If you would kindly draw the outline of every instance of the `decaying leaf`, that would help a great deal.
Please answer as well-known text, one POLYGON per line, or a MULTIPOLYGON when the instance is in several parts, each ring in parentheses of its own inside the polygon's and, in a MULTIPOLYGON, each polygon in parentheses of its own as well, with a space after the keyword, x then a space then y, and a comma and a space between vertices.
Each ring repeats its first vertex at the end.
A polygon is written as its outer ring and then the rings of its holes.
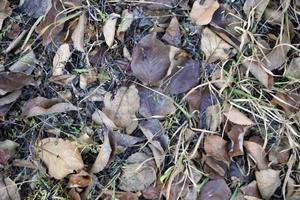
POLYGON ((233 157, 244 155, 243 147, 245 131, 244 127, 240 125, 235 125, 233 126, 232 126, 230 131, 227 134, 231 141, 231 148, 229 152, 229 154, 232 158, 233 157))
POLYGON ((207 27, 203 29, 201 37, 201 49, 204 53, 206 58, 206 63, 210 63, 214 62, 218 60, 225 60, 231 57, 232 57, 232 55, 236 54, 236 50, 230 45, 223 40, 215 33, 207 27))
POLYGON ((77 107, 70 103, 66 102, 62 99, 58 98, 49 99, 42 97, 37 97, 32 99, 31 99, 27 102, 25 104, 22 110, 22 116, 27 118, 30 117, 41 115, 47 115, 57 113, 72 111, 78 110, 78 107, 77 107))
POLYGON ((138 122, 136 119, 136 115, 135 113, 139 110, 140 104, 140 98, 138 94, 138 91, 134 85, 133 85, 128 88, 126 87, 121 87, 117 92, 113 99, 112 98, 112 94, 107 92, 104 98, 104 105, 103 112, 113 121, 115 125, 121 128, 126 128, 126 133, 130 134, 131 133, 135 130, 138 124, 138 122))
POLYGON ((80 187, 85 188, 83 187, 88 187, 92 182, 92 178, 90 174, 85 171, 81 170, 80 172, 76 174, 72 174, 69 176, 68 187, 73 188, 80 187))
POLYGON ((49 175, 57 179, 61 179, 77 170, 83 169, 84 165, 83 161, 77 147, 74 143, 69 140, 65 140, 60 138, 53 138, 45 138, 41 140, 37 143, 36 148, 39 157, 45 164, 47 166, 49 175))
POLYGON ((19 144, 13 141, 9 140, 4 140, 6 141, 0 141, 0 166, 3 165, 7 164, 8 160, 12 157, 13 157, 16 151, 16 149, 19 145, 19 144))
POLYGON ((0 0, 0 30, 2 29, 3 23, 6 18, 11 15, 12 11, 13 10, 9 7, 10 5, 9 1, 5 0, 0 0))
POLYGON ((266 159, 266 154, 262 146, 258 144, 255 142, 249 141, 245 141, 244 144, 245 147, 250 154, 252 158, 253 158, 256 163, 259 170, 264 170, 268 168, 267 161, 266 163, 265 157, 266 159))
POLYGON ((164 40, 169 44, 175 46, 179 46, 181 42, 181 34, 180 30, 179 23, 176 17, 174 16, 171 20, 169 25, 163 37, 161 38, 164 40))
POLYGON ((77 192, 75 188, 71 188, 68 192, 68 196, 70 199, 71 200, 81 200, 80 194, 77 192))
POLYGON ((208 156, 212 156, 214 159, 228 163, 229 157, 227 151, 227 141, 220 137, 221 136, 213 135, 209 135, 211 136, 206 136, 204 140, 204 149, 206 153, 208 156))
POLYGON ((244 114, 237 109, 232 106, 228 105, 226 105, 223 113, 229 121, 235 124, 246 126, 250 126, 254 124, 251 119, 250 119, 244 114))
POLYGON ((231 193, 231 192, 226 183, 224 179, 214 179, 216 180, 211 180, 207 183, 205 184, 200 193, 199 200, 226 200, 230 199, 231 193))
POLYGON ((46 14, 48 12, 52 5, 51 2, 51 0, 25 0, 21 1, 22 5, 21 6, 21 10, 27 14, 27 15, 32 17, 37 18, 41 16, 46 14))
POLYGON ((38 61, 33 51, 31 51, 29 52, 23 56, 15 63, 11 66, 9 68, 10 71, 15 72, 22 72, 26 74, 30 75, 34 69, 36 64, 38 61))
POLYGON ((79 18, 78 23, 74 31, 73 32, 71 37, 74 45, 74 48, 79 51, 84 52, 84 34, 87 20, 86 17, 85 13, 83 13, 79 18))
POLYGON ((0 199, 3 200, 21 200, 18 187, 15 182, 8 177, 4 178, 2 176, 0 183, 0 199))
POLYGON ((277 105, 283 108, 284 111, 288 114, 296 113, 298 110, 299 105, 300 107, 300 95, 295 93, 291 93, 283 91, 278 91, 271 101, 272 104, 277 105))
POLYGON ((221 122, 220 106, 218 105, 210 105, 212 106, 208 106, 206 110, 206 127, 209 129, 207 130, 215 131, 217 130, 221 122))
POLYGON ((128 11, 128 9, 126 9, 122 11, 122 20, 117 30, 116 36, 120 41, 124 41, 124 37, 125 33, 130 27, 134 19, 134 18, 133 14, 128 11))
POLYGON ((105 125, 106 127, 111 129, 112 130, 116 130, 117 128, 113 121, 106 116, 106 114, 101 111, 102 110, 96 109, 94 113, 92 115, 92 120, 97 124, 101 125, 105 125))
POLYGON ((269 200, 272 196, 276 190, 281 184, 281 181, 279 175, 280 175, 280 171, 275 170, 271 169, 265 169, 267 170, 256 171, 255 174, 258 188, 263 199, 269 200))
POLYGON ((13 72, 4 72, 0 73, 0 95, 4 95, 9 92, 10 92, 23 88, 23 87, 31 84, 34 83, 34 82, 31 76, 23 73, 13 72))
POLYGON ((253 181, 247 185, 244 186, 240 188, 241 191, 244 196, 249 196, 259 198, 261 198, 257 185, 257 182, 255 181, 253 181))
POLYGON ((300 79, 300 57, 296 57, 298 58, 293 58, 287 68, 284 75, 290 77, 292 77, 296 79, 300 79))
POLYGON ((286 164, 288 162, 290 155, 291 150, 290 152, 289 141, 288 143, 287 139, 282 139, 280 144, 278 145, 274 145, 274 146, 270 151, 268 155, 269 161, 273 163, 274 164, 286 164))
POLYGON ((147 88, 141 87, 139 87, 140 104, 139 112, 142 116, 147 117, 151 117, 156 116, 165 117, 170 114, 174 113, 176 111, 176 107, 175 107, 172 99, 157 92, 147 88))
POLYGON ((218 1, 214 0, 205 0, 203 4, 202 5, 198 2, 200 1, 194 1, 194 2, 190 15, 192 22, 196 24, 197 25, 206 25, 210 23, 215 12, 219 7, 219 5, 218 1))
POLYGON ((253 16, 257 21, 261 21, 260 20, 266 8, 269 3, 269 0, 246 0, 244 4, 243 9, 247 16, 253 16))
POLYGON ((59 76, 64 74, 64 70, 65 66, 71 55, 69 44, 65 44, 67 43, 63 44, 58 48, 58 49, 53 59, 53 63, 52 74, 54 76, 59 76))
POLYGON ((134 75, 146 85, 157 85, 160 80, 165 76, 170 65, 169 55, 170 47, 169 47, 156 38, 155 34, 148 34, 133 48, 131 67, 134 75))
POLYGON ((92 174, 93 173, 97 173, 101 171, 105 168, 108 163, 110 159, 113 155, 115 150, 115 145, 113 137, 113 135, 110 130, 104 131, 104 136, 103 143, 96 159, 91 169, 92 174))
POLYGON ((42 42, 44 46, 48 45, 63 29, 63 23, 60 22, 59 19, 60 20, 64 17, 65 17, 64 9, 62 4, 61 1, 57 0, 52 0, 52 6, 51 8, 47 13, 44 19, 36 28, 36 32, 42 36, 43 42, 42 42))
POLYGON ((144 140, 143 138, 133 136, 129 135, 116 132, 113 132, 114 137, 116 144, 116 145, 126 147, 131 147, 137 143, 138 143, 144 140))
POLYGON ((120 189, 126 191, 140 191, 145 189, 151 185, 156 179, 156 170, 151 161, 150 157, 143 153, 139 152, 139 153, 132 154, 127 160, 128 164, 124 166, 122 174, 120 178, 119 190, 120 189))
POLYGON ((103 33, 105 40, 106 44, 110 47, 113 45, 114 37, 115 37, 116 27, 117 19, 121 16, 115 13, 112 13, 108 18, 105 23, 103 27, 103 33))
POLYGON ((9 111, 11 107, 14 103, 20 96, 21 94, 21 90, 17 90, 13 92, 2 97, 1 95, 0 98, 0 116, 5 116, 8 111, 9 111))

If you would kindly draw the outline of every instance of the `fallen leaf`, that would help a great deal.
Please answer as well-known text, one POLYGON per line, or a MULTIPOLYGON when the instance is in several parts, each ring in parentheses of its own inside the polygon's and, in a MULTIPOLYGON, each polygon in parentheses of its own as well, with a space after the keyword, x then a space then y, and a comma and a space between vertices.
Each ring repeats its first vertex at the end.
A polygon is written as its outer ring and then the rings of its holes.
POLYGON ((115 35, 117 19, 121 16, 115 13, 112 13, 108 18, 105 23, 103 27, 103 33, 105 40, 105 41, 109 48, 110 47, 113 45, 115 35))
POLYGON ((300 79, 300 57, 296 57, 298 58, 293 58, 287 68, 284 74, 284 76, 296 78, 294 79, 300 79))
POLYGON ((133 136, 129 135, 116 132, 113 132, 114 137, 115 141, 118 146, 131 147, 137 143, 138 143, 144 140, 143 138, 133 136))
POLYGON ((211 131, 216 131, 220 125, 221 123, 221 117, 220 106, 218 105, 210 105, 212 106, 208 106, 205 112, 206 112, 206 127, 211 131))
POLYGON ((48 174, 56 179, 61 179, 69 174, 74 172, 75 170, 79 170, 83 169, 84 165, 83 161, 77 147, 73 142, 59 138, 53 138, 45 138, 39 141, 35 147, 38 153, 39 158, 44 162, 48 169, 48 174))
POLYGON ((269 0, 246 0, 243 6, 243 9, 245 13, 248 17, 253 16, 255 20, 260 21, 261 18, 266 8, 269 3, 269 0))
POLYGON ((76 78, 76 75, 68 74, 62 74, 64 75, 52 76, 48 79, 51 82, 55 83, 59 85, 66 86, 71 85, 72 81, 76 78))
POLYGON ((165 41, 169 44, 175 46, 179 46, 181 43, 181 34, 180 30, 179 23, 176 17, 172 17, 172 18, 168 27, 166 30, 166 31, 162 38, 165 41))
POLYGON ((21 90, 17 90, 13 92, 2 97, 0 97, 0 116, 5 116, 10 109, 11 107, 14 103, 20 96, 21 94, 21 90))
POLYGON ((112 94, 107 92, 104 98, 104 105, 103 112, 113 121, 115 125, 122 128, 126 128, 126 133, 129 134, 133 132, 136 128, 138 124, 138 122, 136 119, 136 113, 138 110, 140 106, 140 98, 138 94, 138 91, 134 85, 133 85, 128 88, 127 87, 123 87, 119 88, 116 94, 112 100, 112 94))
POLYGON ((21 2, 21 10, 27 14, 29 16, 35 18, 37 18, 41 16, 46 14, 50 9, 52 5, 51 2, 51 0, 24 0, 22 1, 21 2))
POLYGON ((52 76, 59 76, 64 74, 64 69, 67 62, 71 56, 70 48, 68 44, 64 43, 66 44, 62 44, 58 49, 53 59, 53 65, 52 72, 52 76))
POLYGON ((278 187, 281 185, 281 181, 279 175, 280 175, 280 171, 275 170, 271 169, 265 169, 267 170, 256 171, 255 174, 256 179, 258 188, 263 199, 269 200, 272 196, 278 187))
POLYGON ((19 147, 19 144, 13 141, 5 139, 7 140, 4 141, 0 141, 0 164, 3 165, 7 164, 7 161, 12 157, 13 157, 16 151, 16 148, 19 147))
POLYGON ((144 7, 151 10, 158 10, 171 9, 177 5, 177 0, 146 0, 147 1, 143 0, 139 0, 139 4, 140 4, 144 7))
POLYGON ((96 109, 94 113, 92 115, 92 120, 97 124, 101 125, 105 125, 106 127, 111 129, 112 130, 116 130, 117 128, 116 126, 113 122, 113 121, 108 118, 105 113, 104 114, 101 110, 97 109, 96 109))
POLYGON ((11 66, 9 68, 10 71, 15 72, 20 72, 24 73, 28 75, 30 75, 35 68, 35 66, 38 61, 33 51, 31 49, 31 51, 23 56, 15 63, 11 66))
POLYGON ((237 109, 232 106, 231 106, 227 104, 224 109, 224 111, 223 113, 229 121, 235 124, 246 126, 250 126, 254 124, 252 120, 250 119, 244 114, 237 109))
POLYGON ((78 23, 74 31, 73 32, 71 37, 74 45, 74 48, 79 51, 84 52, 84 34, 87 21, 85 13, 83 13, 79 18, 78 23))
POLYGON ((267 88, 270 89, 273 87, 274 83, 274 81, 273 74, 265 68, 261 62, 256 60, 245 58, 242 62, 242 64, 245 68, 249 70, 251 74, 267 88))
POLYGON ((229 157, 227 151, 227 141, 220 137, 221 136, 213 135, 209 135, 211 136, 206 136, 204 140, 204 149, 205 151, 208 156, 212 156, 214 159, 228 163, 229 159, 229 157))
POLYGON ((205 0, 203 4, 202 5, 198 2, 200 1, 194 1, 192 9, 190 15, 192 23, 194 23, 197 25, 206 25, 210 23, 216 10, 218 9, 220 5, 219 5, 218 1, 214 0, 205 0))
POLYGON ((5 177, 2 177, 0 183, 0 194, 1 200, 21 200, 18 187, 15 182, 8 177, 4 178, 5 177))
POLYGON ((140 104, 139 113, 146 118, 156 116, 165 117, 175 112, 176 111, 176 107, 175 107, 172 99, 157 92, 144 87, 138 87, 140 99, 140 104))
POLYGON ((247 185, 244 186, 240 188, 241 192, 246 196, 249 196, 254 197, 261 198, 257 185, 257 182, 255 181, 253 181, 247 185))
POLYGON ((231 192, 226 183, 224 179, 214 179, 216 180, 211 180, 207 183, 205 184, 200 193, 198 200, 229 200, 231 195, 231 192))
POLYGON ((146 199, 151 200, 155 199, 159 199, 161 195, 163 185, 162 184, 158 179, 154 184, 147 188, 142 191, 143 197, 146 199))
POLYGON ((72 174, 69 176, 68 187, 72 188, 81 187, 83 188, 87 187, 92 183, 92 179, 91 175, 86 172, 86 171, 83 170, 81 171, 80 172, 76 174, 72 174))
POLYGON ((104 169, 113 155, 115 150, 115 142, 113 136, 113 135, 110 130, 104 131, 104 136, 103 143, 96 159, 91 169, 91 172, 94 173, 98 173, 104 169))
POLYGON ((164 93, 169 94, 173 95, 182 93, 188 91, 199 83, 200 75, 200 66, 198 62, 194 60, 190 59, 180 64, 182 65, 176 66, 177 67, 177 71, 173 74, 166 80, 164 82, 162 87, 164 88, 164 93))
POLYGON ((0 74, 0 95, 4 95, 9 92, 13 92, 14 91, 22 88, 33 83, 33 80, 31 76, 23 73, 15 72, 3 72, 1 73, 0 74))
POLYGON ((267 162, 265 160, 266 154, 262 146, 256 143, 257 142, 246 141, 245 140, 244 145, 246 149, 250 154, 252 158, 253 158, 256 163, 259 170, 264 170, 268 168, 267 162))
POLYGON ((166 74, 168 69, 170 65, 169 55, 170 47, 169 47, 156 38, 155 34, 149 34, 144 37, 138 44, 134 46, 132 55, 131 68, 135 76, 146 85, 157 85, 159 81, 163 79, 166 74))
POLYGON ((43 97, 36 97, 26 102, 22 110, 22 116, 26 118, 27 118, 40 115, 47 115, 57 113, 72 111, 78 110, 78 107, 75 106, 70 103, 64 102, 64 100, 59 98, 48 99, 43 97))
POLYGON ((232 158, 233 157, 244 155, 243 146, 244 143, 245 127, 244 127, 240 125, 234 125, 230 128, 232 129, 227 133, 228 136, 231 141, 231 148, 229 152, 229 154, 232 158))
POLYGON ((288 162, 290 155, 291 149, 290 151, 289 141, 288 143, 287 139, 282 139, 280 143, 281 144, 274 145, 269 152, 268 157, 269 161, 273 163, 271 164, 286 164, 288 162))
POLYGON ((124 41, 124 37, 125 33, 130 27, 134 19, 134 15, 127 10, 129 9, 126 9, 122 11, 122 20, 117 30, 116 36, 119 40, 123 42, 124 41))
POLYGON ((63 5, 62 5, 61 1, 57 0, 52 0, 52 6, 48 12, 47 13, 43 21, 37 26, 35 30, 42 38, 42 45, 47 46, 63 29, 64 24, 59 21, 65 17, 63 5))
POLYGON ((121 177, 120 178, 119 189, 130 192, 143 190, 149 187, 156 179, 156 170, 148 156, 145 154, 140 152, 138 153, 132 154, 127 160, 128 164, 124 166, 121 177))
POLYGON ((10 3, 6 0, 0 0, 0 30, 2 29, 3 23, 5 19, 11 15, 12 11, 13 10, 9 7, 10 5, 10 3))
POLYGON ((283 108, 286 113, 288 114, 292 114, 297 112, 300 105, 300 95, 299 95, 295 93, 291 93, 284 91, 280 91, 276 93, 276 94, 271 101, 272 104, 277 105, 283 108))
POLYGON ((80 194, 77 192, 75 188, 71 188, 68 192, 68 197, 69 195, 70 200, 81 200, 80 194))
POLYGON ((237 51, 230 45, 223 40, 215 33, 207 27, 203 29, 201 37, 201 49, 204 53, 205 55, 205 59, 206 63, 210 63, 214 62, 218 60, 226 60, 235 55, 237 51))

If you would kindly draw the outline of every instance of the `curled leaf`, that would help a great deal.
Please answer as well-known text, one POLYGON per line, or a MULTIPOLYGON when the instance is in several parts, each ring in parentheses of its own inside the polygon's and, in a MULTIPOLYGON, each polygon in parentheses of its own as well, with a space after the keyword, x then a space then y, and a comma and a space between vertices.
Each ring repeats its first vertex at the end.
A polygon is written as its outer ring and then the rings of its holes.
POLYGON ((197 25, 206 25, 210 23, 216 10, 219 8, 219 4, 218 1, 214 0, 205 0, 203 4, 202 5, 198 2, 200 1, 194 1, 194 2, 190 15, 192 22, 196 24, 197 25))
POLYGON ((108 18, 105 23, 103 27, 103 33, 105 40, 105 41, 109 48, 110 47, 113 45, 114 37, 115 37, 116 25, 118 17, 121 17, 118 14, 114 13, 112 13, 108 18))

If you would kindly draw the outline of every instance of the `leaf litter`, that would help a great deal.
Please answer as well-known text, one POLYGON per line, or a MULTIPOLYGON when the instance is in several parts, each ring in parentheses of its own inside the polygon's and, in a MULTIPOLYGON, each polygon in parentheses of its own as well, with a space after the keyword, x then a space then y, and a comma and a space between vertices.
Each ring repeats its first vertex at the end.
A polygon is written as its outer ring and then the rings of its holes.
POLYGON ((298 154, 299 150, 300 95, 299 90, 299 1, 250 0, 242 1, 199 0, 193 1, 164 0, 160 1, 109 1, 103 2, 74 0, 66 1, 52 0, 12 1, 0 0, 0 36, 3 52, 0 56, 0 164, 1 170, 0 199, 126 199, 184 199, 188 200, 203 199, 228 200, 239 199, 299 199, 300 171, 298 154))

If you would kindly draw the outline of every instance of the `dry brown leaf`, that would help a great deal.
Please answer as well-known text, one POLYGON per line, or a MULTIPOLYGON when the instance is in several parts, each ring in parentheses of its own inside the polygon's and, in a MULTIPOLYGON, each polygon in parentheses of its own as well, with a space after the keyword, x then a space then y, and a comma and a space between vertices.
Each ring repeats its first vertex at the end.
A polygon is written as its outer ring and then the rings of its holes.
POLYGON ((261 18, 266 8, 269 3, 269 0, 246 0, 244 4, 243 9, 247 16, 253 16, 255 20, 260 21, 261 18))
POLYGON ((20 96, 21 94, 21 90, 17 90, 13 92, 4 96, 1 96, 0 99, 0 116, 5 116, 8 111, 9 111, 11 107, 14 103, 20 96))
POLYGON ((157 116, 164 117, 175 112, 176 111, 176 107, 174 105, 173 100, 169 97, 162 95, 154 90, 154 91, 143 87, 139 87, 140 104, 139 113, 143 116, 148 118, 149 117, 157 116))
POLYGON ((15 72, 21 72, 30 75, 34 69, 36 64, 38 61, 33 51, 32 50, 23 56, 15 63, 11 66, 9 68, 10 71, 15 72))
POLYGON ((0 199, 3 200, 21 200, 18 187, 15 182, 8 177, 4 178, 5 177, 2 177, 0 183, 0 199))
POLYGON ((52 0, 52 6, 50 10, 47 13, 44 19, 35 29, 37 33, 41 35, 43 41, 42 42, 43 45, 45 46, 49 44, 63 29, 64 24, 58 21, 65 17, 64 9, 62 4, 61 1, 57 0, 52 0))
POLYGON ((227 141, 220 137, 221 136, 213 135, 209 135, 211 136, 206 136, 204 140, 204 149, 207 155, 210 156, 219 161, 222 161, 228 164, 229 158, 227 151, 227 141))
POLYGON ((256 143, 257 142, 246 141, 245 140, 244 145, 246 149, 250 154, 252 158, 253 158, 256 163, 259 170, 264 170, 268 168, 267 161, 266 163, 265 157, 266 159, 266 154, 262 146, 256 143))
POLYGON ((282 139, 280 144, 278 145, 274 145, 272 149, 270 151, 268 155, 269 161, 275 164, 286 164, 288 162, 290 155, 290 150, 289 141, 288 143, 287 139, 282 139))
POLYGON ((34 83, 32 76, 23 73, 15 72, 3 72, 1 73, 0 74, 0 95, 4 95, 9 92, 12 92, 19 89, 23 88, 23 87, 34 83))
POLYGON ((72 111, 78 110, 78 107, 75 106, 70 103, 64 102, 64 100, 59 98, 48 99, 43 97, 36 97, 26 102, 22 110, 22 116, 26 118, 41 115, 47 115, 57 113, 72 111))
POLYGON ((105 23, 103 27, 103 33, 105 40, 105 41, 109 48, 110 47, 113 45, 116 29, 116 27, 117 19, 121 16, 115 13, 112 13, 108 18, 105 23))
POLYGON ((92 174, 93 173, 97 173, 101 171, 105 168, 108 163, 110 159, 113 155, 115 150, 115 142, 113 138, 113 136, 110 130, 104 131, 104 136, 103 143, 96 159, 91 169, 92 174))
POLYGON ((146 85, 158 85, 158 82, 164 78, 166 74, 171 63, 169 57, 170 47, 166 45, 162 42, 156 38, 155 34, 148 34, 133 48, 131 67, 134 75, 146 85))
POLYGON ((113 99, 112 98, 112 94, 107 92, 104 98, 104 105, 103 112, 113 121, 115 125, 121 128, 126 128, 126 133, 130 134, 131 133, 135 130, 138 124, 138 122, 136 119, 136 114, 135 114, 138 110, 140 106, 140 99, 138 93, 138 91, 134 85, 133 85, 128 88, 126 87, 121 87, 117 92, 113 99))
POLYGON ((190 15, 192 22, 196 24, 197 25, 206 25, 210 23, 212 19, 213 15, 220 5, 219 5, 218 1, 214 0, 206 0, 203 2, 205 3, 201 5, 199 2, 200 1, 195 1, 192 8, 190 15))
POLYGON ((235 124, 246 126, 250 126, 254 124, 252 120, 250 119, 244 114, 237 109, 232 106, 231 106, 227 104, 224 109, 224 111, 223 113, 229 121, 235 124))
POLYGON ((206 58, 206 63, 210 63, 214 62, 218 60, 226 60, 234 55, 237 51, 230 45, 223 40, 215 33, 207 27, 203 29, 201 37, 201 49, 204 53, 206 58))
POLYGON ((201 190, 198 200, 229 200, 231 195, 231 192, 227 185, 227 184, 224 179, 214 179, 216 180, 211 180, 207 183, 204 186, 201 190))
POLYGON ((71 200, 81 200, 80 194, 77 192, 75 188, 70 188, 72 189, 68 191, 68 195, 70 199, 71 200))
POLYGON ((71 37, 74 45, 74 48, 79 51, 84 52, 84 37, 85 29, 87 21, 85 13, 83 13, 79 18, 78 23, 74 31, 73 32, 71 37))
POLYGON ((273 87, 274 83, 274 81, 273 74, 265 68, 261 62, 262 61, 258 61, 249 59, 246 59, 242 61, 242 65, 248 69, 253 76, 259 81, 267 88, 270 89, 273 87))
POLYGON ((258 188, 263 199, 268 200, 270 199, 276 190, 281 184, 280 176, 280 171, 275 170, 271 169, 265 169, 267 170, 256 171, 255 174, 258 187, 258 188))
POLYGON ((49 175, 57 179, 61 179, 77 170, 83 169, 84 165, 83 161, 77 147, 73 142, 59 138, 53 138, 45 138, 41 140, 37 143, 36 148, 39 157, 45 164, 47 166, 49 175))
POLYGON ((181 42, 181 34, 180 30, 179 23, 176 17, 174 16, 171 20, 169 25, 165 33, 162 38, 164 40, 171 45, 175 46, 179 46, 181 42))
POLYGON ((0 0, 0 30, 2 29, 3 23, 5 19, 11 15, 12 11, 13 10, 9 7, 10 5, 9 1, 5 0, 0 0))
POLYGON ((280 91, 276 93, 276 94, 271 101, 272 104, 282 107, 287 114, 289 115, 297 112, 300 105, 300 95, 295 93, 291 93, 287 91, 280 91))
POLYGON ((97 109, 96 109, 94 113, 92 115, 92 120, 97 124, 101 125, 105 125, 106 127, 111 129, 112 130, 116 130, 117 128, 116 126, 111 119, 108 118, 105 113, 104 114, 101 110, 97 109))
POLYGON ((83 170, 80 171, 80 172, 76 174, 72 174, 69 176, 68 187, 73 188, 80 187, 85 188, 83 187, 88 187, 92 182, 92 178, 90 174, 83 170))
POLYGON ((233 157, 244 155, 243 147, 245 131, 245 127, 240 125, 233 125, 231 128, 231 129, 227 134, 231 141, 231 148, 229 152, 229 154, 232 158, 233 157))
POLYGON ((58 49, 53 59, 53 63, 52 74, 54 76, 59 76, 64 74, 64 69, 67 62, 71 56, 71 53, 69 45, 69 44, 64 43, 66 44, 62 44, 58 49))
POLYGON ((52 82, 63 86, 70 85, 72 82, 76 77, 76 75, 68 74, 62 74, 64 75, 52 76, 48 79, 52 82))
POLYGON ((293 58, 287 68, 284 75, 290 77, 292 77, 296 79, 300 79, 300 57, 296 57, 298 58, 293 58))
POLYGON ((128 164, 124 166, 120 180, 119 189, 130 192, 143 190, 149 187, 156 179, 156 170, 151 161, 150 157, 143 153, 139 152, 138 153, 132 154, 127 160, 128 164))
POLYGON ((125 33, 130 27, 134 19, 134 18, 133 14, 128 11, 128 9, 126 9, 122 11, 122 20, 117 30, 116 36, 119 40, 123 42, 124 41, 124 37, 125 33))
POLYGON ((206 112, 206 127, 211 131, 216 131, 220 125, 221 123, 221 117, 220 106, 218 105, 210 105, 212 106, 208 106, 205 112, 206 112))
POLYGON ((116 145, 126 147, 131 147, 137 143, 142 141, 145 139, 129 135, 116 132, 113 133, 115 139, 116 145))
POLYGON ((253 181, 247 185, 244 186, 240 188, 240 189, 244 196, 249 196, 259 198, 261 197, 257 186, 257 182, 255 181, 253 181))

